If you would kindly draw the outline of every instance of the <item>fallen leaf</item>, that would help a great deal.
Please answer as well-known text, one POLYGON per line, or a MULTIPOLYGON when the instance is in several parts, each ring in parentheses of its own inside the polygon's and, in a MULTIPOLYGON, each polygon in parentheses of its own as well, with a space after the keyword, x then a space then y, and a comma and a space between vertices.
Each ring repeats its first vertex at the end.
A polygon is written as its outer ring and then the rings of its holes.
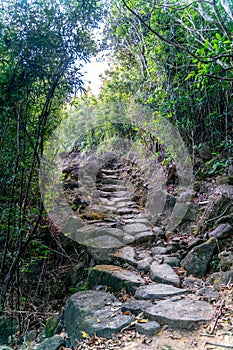
POLYGON ((88 334, 89 333, 87 333, 84 331, 80 331, 83 339, 89 339, 90 338, 88 334))
POLYGON ((138 323, 147 323, 148 321, 148 319, 140 319, 139 318, 138 323))
POLYGON ((159 336, 163 335, 163 330, 162 329, 156 334, 159 336))
POLYGON ((123 315, 131 315, 131 314, 130 310, 127 310, 123 312, 123 315))

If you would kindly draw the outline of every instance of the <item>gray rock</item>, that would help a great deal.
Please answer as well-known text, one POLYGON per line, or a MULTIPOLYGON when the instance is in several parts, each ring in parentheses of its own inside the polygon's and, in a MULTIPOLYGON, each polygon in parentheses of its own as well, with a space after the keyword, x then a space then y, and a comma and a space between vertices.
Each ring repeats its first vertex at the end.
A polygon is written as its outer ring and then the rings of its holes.
POLYGON ((132 314, 137 315, 144 312, 145 309, 151 306, 151 304, 149 301, 141 300, 130 299, 130 300, 125 302, 121 308, 122 312, 125 312, 130 311, 132 314))
POLYGON ((135 298, 138 299, 148 300, 155 299, 162 299, 166 297, 170 297, 189 293, 190 292, 186 289, 177 288, 170 285, 164 284, 159 284, 153 283, 148 285, 139 287, 136 291, 135 294, 135 298))
POLYGON ((215 290, 212 288, 207 287, 203 287, 197 291, 197 295, 203 300, 208 301, 218 300, 220 296, 219 292, 215 290))
POLYGON ((84 243, 87 247, 89 253, 95 261, 97 264, 104 263, 111 263, 113 260, 112 255, 116 252, 117 248, 119 248, 123 246, 122 242, 116 238, 111 236, 102 236, 87 240, 84 243))
POLYGON ((207 279, 207 283, 208 283, 215 286, 213 287, 217 288, 216 289, 223 285, 225 286, 231 283, 232 283, 233 279, 233 270, 229 271, 223 272, 217 272, 210 275, 207 279))
POLYGON ((37 350, 58 350, 60 347, 65 345, 66 343, 64 339, 58 335, 54 335, 54 336, 43 341, 36 349, 37 350))
POLYGON ((137 265, 137 269, 140 271, 149 272, 150 266, 153 261, 154 260, 150 257, 147 258, 139 261, 137 265))
POLYGON ((129 214, 138 213, 139 211, 138 209, 134 208, 122 207, 124 208, 121 208, 117 209, 117 214, 122 215, 129 214))
POLYGON ((213 255, 214 251, 216 247, 216 241, 214 238, 210 238, 208 241, 200 245, 193 248, 186 256, 181 262, 181 266, 185 268, 189 275, 190 274, 191 274, 195 276, 205 276, 207 269, 209 263, 213 255))
POLYGON ((180 280, 178 276, 171 267, 167 264, 160 264, 156 261, 155 261, 151 264, 150 269, 150 276, 152 280, 156 282, 168 284, 173 285, 179 287, 180 285, 180 280))
POLYGON ((162 300, 157 302, 156 304, 145 310, 145 316, 152 320, 155 320, 163 324, 166 324, 172 327, 182 329, 193 329, 197 328, 199 324, 202 324, 210 321, 214 316, 214 310, 212 306, 206 302, 202 301, 195 301, 187 299, 183 299, 174 301, 162 300))
POLYGON ((125 244, 130 244, 135 242, 135 237, 131 235, 127 234, 125 234, 123 238, 124 245, 125 244))
POLYGON ((212 159, 213 155, 211 151, 210 147, 208 143, 204 142, 201 146, 198 151, 201 158, 205 159, 203 160, 208 160, 212 159))
POLYGON ((225 223, 227 224, 221 224, 214 230, 209 233, 209 237, 213 237, 217 239, 222 239, 227 238, 233 236, 233 227, 229 224, 225 223))
POLYGON ((143 334, 149 337, 152 337, 158 333, 161 328, 161 326, 158 322, 154 321, 150 321, 143 323, 137 322, 135 326, 137 332, 141 334, 143 334))
POLYGON ((101 186, 102 191, 107 192, 111 192, 109 193, 118 191, 120 192, 121 191, 125 191, 126 187, 121 185, 108 184, 110 185, 105 185, 101 186))
POLYGON ((158 238, 164 238, 166 237, 165 234, 164 230, 162 228, 158 226, 154 226, 153 229, 153 230, 158 238))
POLYGON ((226 271, 233 270, 233 252, 229 251, 223 252, 221 252, 218 256, 220 260, 219 263, 218 267, 220 271, 226 271))
POLYGON ((123 227, 125 233, 132 235, 136 235, 137 233, 144 232, 148 231, 148 229, 147 225, 140 223, 136 223, 132 224, 128 224, 124 226, 124 229, 123 227))
POLYGON ((154 232, 150 231, 145 231, 147 232, 141 232, 137 234, 136 234, 135 238, 135 242, 138 243, 142 243, 150 241, 153 241, 155 239, 155 235, 154 232))
POLYGON ((111 239, 111 236, 116 238, 120 240, 123 238, 123 230, 116 228, 110 228, 106 227, 108 228, 101 228, 97 230, 96 235, 99 236, 110 236, 111 239))
POLYGON ((120 267, 111 265, 96 265, 91 271, 89 275, 88 282, 90 289, 98 285, 103 285, 110 286, 114 290, 119 291, 123 288, 126 288, 128 292, 134 293, 137 287, 145 283, 141 276, 136 273, 120 267))
POLYGON ((135 218, 133 219, 129 219, 125 220, 125 223, 128 224, 136 224, 134 223, 140 224, 138 223, 143 224, 147 226, 150 226, 150 221, 149 223, 148 219, 144 218, 135 218))
POLYGON ((137 264, 136 257, 136 253, 133 247, 129 246, 125 246, 125 247, 119 249, 113 256, 114 260, 115 258, 121 262, 125 263, 125 262, 130 264, 135 265, 137 264))
POLYGON ((128 315, 123 315, 120 310, 122 304, 118 301, 116 297, 108 293, 101 291, 88 291, 84 292, 78 292, 71 296, 67 301, 64 314, 64 318, 66 327, 66 331, 70 339, 72 347, 77 344, 76 339, 81 339, 82 337, 81 331, 86 332, 90 337, 95 334, 101 337, 110 338, 113 334, 118 332, 132 322, 132 317, 128 315))
POLYGON ((151 251, 153 255, 159 255, 166 254, 168 252, 166 247, 162 247, 158 246, 159 247, 152 247, 151 251))
POLYGON ((187 249, 188 250, 190 250, 195 247, 200 245, 200 244, 204 243, 204 240, 201 238, 197 237, 197 238, 192 239, 190 243, 188 244, 187 249))
POLYGON ((158 259, 159 257, 159 259, 163 258, 163 262, 167 264, 172 267, 179 267, 180 265, 180 260, 179 258, 175 256, 164 255, 158 256, 158 255, 154 258, 158 259))
POLYGON ((129 200, 131 195, 128 191, 119 191, 112 194, 112 196, 115 197, 111 199, 114 200, 114 198, 121 198, 122 201, 129 200))

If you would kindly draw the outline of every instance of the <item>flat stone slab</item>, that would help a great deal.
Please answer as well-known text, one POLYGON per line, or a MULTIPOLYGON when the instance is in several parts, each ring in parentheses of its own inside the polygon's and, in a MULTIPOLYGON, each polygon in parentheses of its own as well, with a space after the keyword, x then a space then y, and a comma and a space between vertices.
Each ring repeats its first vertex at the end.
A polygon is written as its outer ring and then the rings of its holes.
POLYGON ((123 228, 124 232, 131 235, 136 235, 137 233, 144 232, 148 231, 148 226, 144 224, 140 223, 135 223, 131 224, 126 224, 123 228))
POLYGON ((166 297, 171 297, 175 296, 189 293, 189 290, 180 288, 178 288, 165 284, 153 283, 148 285, 139 287, 136 291, 135 296, 136 299, 150 300, 157 299, 162 299, 166 297))
POLYGON ((82 291, 74 294, 67 300, 64 315, 64 319, 67 333, 73 346, 77 345, 77 338, 79 341, 82 337, 82 332, 87 333, 90 337, 95 334, 101 337, 110 338, 114 333, 118 333, 123 328, 130 324, 133 320, 131 316, 122 314, 121 309, 122 302, 121 304, 116 297, 103 291, 82 291))
POLYGON ((135 293, 136 289, 141 285, 145 283, 141 276, 136 273, 120 267, 112 265, 96 265, 91 271, 89 275, 88 282, 90 288, 93 288, 98 285, 102 285, 111 287, 114 291, 119 291, 125 287, 128 292, 135 293))
POLYGON ((145 317, 148 317, 149 319, 157 321, 162 324, 166 324, 172 327, 182 329, 193 329, 198 328, 199 324, 207 323, 213 319, 214 315, 214 310, 212 306, 208 303, 203 301, 195 301, 188 299, 183 299, 174 301, 167 300, 163 300, 156 302, 156 304, 149 307, 144 311, 145 317))
POLYGON ((179 277, 174 271, 168 264, 161 264, 156 261, 155 261, 151 264, 150 269, 150 276, 152 280, 152 281, 166 284, 173 285, 177 287, 181 286, 180 285, 180 281, 179 277))

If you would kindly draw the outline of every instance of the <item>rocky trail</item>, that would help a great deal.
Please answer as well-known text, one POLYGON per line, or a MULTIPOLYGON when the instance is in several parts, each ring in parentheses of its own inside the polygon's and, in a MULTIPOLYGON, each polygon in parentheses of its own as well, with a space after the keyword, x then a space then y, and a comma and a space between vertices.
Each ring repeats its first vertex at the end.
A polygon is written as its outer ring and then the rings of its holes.
POLYGON ((142 349, 150 347, 152 349, 208 349, 229 348, 233 348, 232 293, 232 265, 226 269, 217 282, 211 283, 212 274, 208 272, 210 262, 217 248, 226 251, 229 259, 229 243, 232 239, 232 226, 227 223, 222 224, 205 236, 197 237, 181 232, 176 234, 169 232, 153 218, 146 205, 145 197, 148 192, 148 185, 136 166, 130 166, 121 159, 111 156, 96 172, 95 185, 86 171, 84 180, 89 180, 84 190, 80 184, 79 165, 75 165, 63 167, 65 193, 69 202, 75 207, 72 225, 66 228, 65 234, 86 247, 92 259, 92 263, 85 289, 77 292, 68 298, 64 310, 57 319, 54 335, 38 345, 32 345, 19 349, 46 349, 53 350, 64 349, 142 349))

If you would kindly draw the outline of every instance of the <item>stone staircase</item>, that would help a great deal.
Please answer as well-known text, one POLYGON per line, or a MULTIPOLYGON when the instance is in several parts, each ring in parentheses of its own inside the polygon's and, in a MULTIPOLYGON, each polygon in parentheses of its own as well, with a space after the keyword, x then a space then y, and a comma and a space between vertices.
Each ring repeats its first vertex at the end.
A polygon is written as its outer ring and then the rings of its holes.
POLYGON ((140 197, 137 192, 139 185, 145 189, 142 179, 136 174, 120 159, 111 159, 102 166, 96 176, 96 182, 97 198, 94 203, 87 205, 80 215, 85 223, 76 230, 76 239, 86 246, 95 263, 89 274, 88 283, 88 291, 80 291, 71 296, 67 302, 64 315, 65 326, 72 345, 76 343, 75 339, 82 339, 82 331, 90 335, 109 337, 134 323, 138 332, 151 336, 156 335, 163 325, 168 325, 175 328, 193 329, 204 323, 211 321, 214 315, 214 310, 211 304, 196 296, 190 286, 186 288, 183 280, 184 272, 179 266, 187 243, 176 237, 167 243, 165 233, 161 227, 153 225, 151 216, 140 203, 140 197))

